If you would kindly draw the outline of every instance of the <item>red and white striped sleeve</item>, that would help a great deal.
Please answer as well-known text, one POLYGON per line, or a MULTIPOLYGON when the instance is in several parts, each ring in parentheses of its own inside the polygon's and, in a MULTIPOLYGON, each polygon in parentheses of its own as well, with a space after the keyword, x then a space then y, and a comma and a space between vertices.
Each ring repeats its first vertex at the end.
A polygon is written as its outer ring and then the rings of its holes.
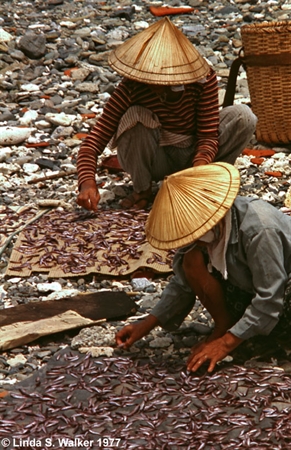
POLYGON ((130 93, 127 82, 124 79, 117 87, 113 93, 105 106, 102 114, 91 131, 82 144, 78 153, 77 161, 78 183, 79 188, 84 181, 95 179, 97 160, 98 156, 102 153, 108 143, 116 131, 120 120, 122 116, 131 104, 130 93))
POLYGON ((216 74, 212 69, 203 85, 203 91, 201 94, 199 104, 197 110, 197 136, 195 156, 192 162, 202 161, 206 163, 211 163, 214 159, 218 151, 218 139, 219 117, 218 90, 218 84, 216 74))

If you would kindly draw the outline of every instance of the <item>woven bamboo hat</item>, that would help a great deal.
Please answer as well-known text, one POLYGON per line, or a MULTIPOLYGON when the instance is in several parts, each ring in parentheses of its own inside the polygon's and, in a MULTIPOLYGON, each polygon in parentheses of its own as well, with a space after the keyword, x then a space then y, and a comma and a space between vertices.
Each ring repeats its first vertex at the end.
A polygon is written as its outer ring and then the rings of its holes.
POLYGON ((172 249, 185 246, 199 239, 219 222, 231 207, 236 196, 240 185, 239 171, 233 166, 227 163, 218 162, 186 169, 173 174, 165 178, 155 200, 146 224, 146 238, 152 246, 159 249, 172 249))
POLYGON ((113 69, 124 77, 147 84, 174 85, 193 83, 205 77, 209 72, 210 68, 208 64, 184 34, 166 17, 153 24, 146 29, 129 39, 124 43, 117 47, 109 56, 108 62, 113 69))

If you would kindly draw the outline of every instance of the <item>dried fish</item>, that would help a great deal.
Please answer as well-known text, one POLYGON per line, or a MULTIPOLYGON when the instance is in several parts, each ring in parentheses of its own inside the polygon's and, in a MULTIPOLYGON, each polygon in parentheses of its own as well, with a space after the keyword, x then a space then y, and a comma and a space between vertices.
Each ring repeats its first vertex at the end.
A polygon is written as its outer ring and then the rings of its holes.
MULTIPOLYGON (((18 272, 25 269, 32 270, 30 259, 34 258, 34 266, 38 264, 39 268, 49 270, 60 265, 65 274, 71 273, 76 274, 85 273, 89 267, 100 271, 102 266, 107 266, 110 272, 121 275, 129 269, 130 260, 139 260, 143 252, 141 245, 146 242, 144 228, 147 215, 141 211, 132 212, 100 210, 98 214, 81 212, 67 213, 60 211, 54 211, 48 215, 42 216, 39 220, 26 228, 21 242, 16 248, 22 259, 21 261, 11 261, 11 270, 18 272)), ((160 254, 153 252, 147 263, 153 263, 162 265, 171 264, 174 252, 170 251, 164 260, 160 254)))
POLYGON ((3 398, 1 404, 6 407, 1 413, 1 436, 42 437, 72 435, 88 439, 93 439, 100 435, 121 440, 120 448, 187 449, 219 449, 235 450, 250 448, 261 450, 281 450, 280 446, 275 447, 273 443, 291 439, 289 427, 290 413, 287 409, 280 411, 274 406, 283 391, 287 396, 291 390, 291 378, 282 372, 274 372, 263 398, 257 390, 266 383, 265 377, 272 374, 255 371, 248 371, 238 366, 233 366, 212 375, 192 376, 185 373, 183 363, 170 361, 143 363, 132 358, 114 356, 94 359, 89 355, 76 355, 68 353, 57 356, 57 367, 51 367, 34 389, 17 389, 9 398, 3 398), (125 393, 115 394, 116 381, 126 386, 125 393), (238 389, 240 385, 247 386, 247 395, 240 397, 238 389), (267 418, 267 429, 264 424, 267 418), (14 413, 10 415, 12 406, 14 413))

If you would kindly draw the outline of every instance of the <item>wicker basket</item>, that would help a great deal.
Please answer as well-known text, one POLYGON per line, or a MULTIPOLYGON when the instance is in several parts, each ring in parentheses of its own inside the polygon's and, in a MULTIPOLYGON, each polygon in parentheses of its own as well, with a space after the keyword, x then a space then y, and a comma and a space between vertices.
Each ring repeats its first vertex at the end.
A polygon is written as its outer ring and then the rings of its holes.
POLYGON ((291 143, 291 21, 283 22, 265 22, 258 24, 245 25, 241 29, 243 48, 244 55, 242 59, 246 69, 252 109, 258 118, 256 133, 257 140, 267 143, 291 143))

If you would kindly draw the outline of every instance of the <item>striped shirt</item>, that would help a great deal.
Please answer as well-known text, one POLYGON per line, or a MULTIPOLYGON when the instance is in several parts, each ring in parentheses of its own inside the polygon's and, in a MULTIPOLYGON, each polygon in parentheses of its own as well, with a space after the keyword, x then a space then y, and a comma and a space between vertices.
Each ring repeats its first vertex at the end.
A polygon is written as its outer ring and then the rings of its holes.
POLYGON ((97 159, 111 140, 116 134, 121 118, 131 106, 139 105, 152 111, 157 117, 165 133, 169 135, 179 135, 192 137, 195 146, 193 162, 202 161, 209 163, 213 161, 218 150, 218 130, 219 122, 218 89, 216 73, 212 69, 206 79, 201 82, 186 85, 181 97, 178 101, 172 102, 162 101, 160 97, 152 91, 149 85, 140 83, 124 78, 113 93, 105 106, 102 114, 89 134, 81 145, 78 155, 77 163, 79 188, 84 181, 95 179, 97 159))

